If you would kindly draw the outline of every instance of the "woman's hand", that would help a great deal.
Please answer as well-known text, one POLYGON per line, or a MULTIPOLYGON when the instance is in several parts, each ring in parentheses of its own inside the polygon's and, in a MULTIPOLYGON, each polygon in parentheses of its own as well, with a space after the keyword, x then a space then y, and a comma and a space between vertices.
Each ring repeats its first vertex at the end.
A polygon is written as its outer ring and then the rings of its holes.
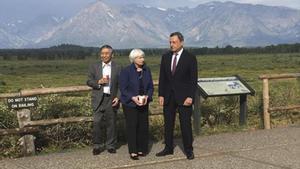
POLYGON ((144 94, 145 100, 143 105, 146 105, 148 102, 148 97, 149 96, 145 95, 144 94))
POLYGON ((139 106, 143 106, 143 104, 139 102, 138 96, 133 96, 132 99, 133 102, 139 106))

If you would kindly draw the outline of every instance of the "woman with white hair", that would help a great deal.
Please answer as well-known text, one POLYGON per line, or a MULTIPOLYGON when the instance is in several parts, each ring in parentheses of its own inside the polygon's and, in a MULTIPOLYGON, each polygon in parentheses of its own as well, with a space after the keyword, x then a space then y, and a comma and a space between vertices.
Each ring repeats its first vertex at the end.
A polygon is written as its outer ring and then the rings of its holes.
POLYGON ((121 94, 121 98, 120 98, 125 116, 126 122, 126 132, 130 157, 130 158, 134 160, 138 160, 140 156, 145 156, 148 152, 148 136, 149 120, 148 118, 149 102, 152 101, 153 89, 154 91, 153 85, 152 76, 149 68, 145 64, 144 56, 145 57, 144 52, 140 49, 134 49, 130 52, 129 59, 131 64, 123 69, 120 74, 119 78, 119 82, 121 94))

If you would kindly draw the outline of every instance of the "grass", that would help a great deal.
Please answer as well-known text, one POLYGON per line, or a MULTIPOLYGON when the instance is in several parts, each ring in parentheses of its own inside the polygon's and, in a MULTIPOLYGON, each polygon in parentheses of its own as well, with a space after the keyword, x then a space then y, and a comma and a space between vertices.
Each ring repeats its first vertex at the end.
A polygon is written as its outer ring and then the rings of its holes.
MULTIPOLYGON (((51 87, 75 85, 84 85, 86 81, 86 77, 88 68, 88 65, 96 61, 96 58, 91 58, 84 60, 65 60, 43 61, 34 60, 20 61, 0 61, 0 92, 14 92, 23 89, 38 88, 42 86, 47 87, 51 87)), ((261 83, 257 76, 264 74, 285 73, 294 72, 300 72, 300 53, 293 54, 254 54, 232 55, 215 55, 197 56, 198 62, 199 77, 208 77, 229 76, 238 74, 253 86, 259 90, 259 84, 261 83)), ((160 56, 146 56, 147 65, 151 68, 154 79, 158 79, 158 76, 160 60, 160 56)), ((114 57, 115 61, 125 66, 129 64, 127 56, 114 57)))
MULTIPOLYGON (((0 93, 9 92, 16 92, 21 89, 28 89, 46 87, 55 87, 77 85, 85 85, 87 76, 87 70, 89 65, 97 60, 97 58, 91 58, 84 60, 65 60, 43 61, 30 60, 24 61, 0 61, 0 93)), ((300 53, 294 53, 292 54, 254 54, 232 55, 211 55, 197 56, 198 62, 199 77, 214 77, 231 76, 237 74, 241 76, 245 80, 256 90, 256 96, 249 99, 257 103, 261 96, 262 86, 262 82, 258 79, 259 75, 265 74, 290 73, 300 72, 300 53)), ((153 79, 158 79, 160 56, 146 56, 146 60, 147 64, 152 70, 153 79)), ((121 56, 119 57, 114 57, 115 61, 124 66, 129 65, 128 56, 121 56)), ((274 86, 276 90, 278 87, 274 86)), ((271 85, 271 90, 273 90, 271 85)))

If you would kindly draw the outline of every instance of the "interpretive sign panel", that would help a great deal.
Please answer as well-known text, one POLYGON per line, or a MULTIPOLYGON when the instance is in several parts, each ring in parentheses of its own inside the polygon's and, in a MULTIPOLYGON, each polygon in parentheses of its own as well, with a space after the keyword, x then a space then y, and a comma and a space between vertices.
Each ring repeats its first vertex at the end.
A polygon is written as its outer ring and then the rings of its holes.
POLYGON ((198 80, 198 84, 200 88, 200 92, 203 97, 205 98, 215 96, 221 96, 236 95, 249 94, 253 95, 255 92, 249 85, 238 76, 234 76, 230 77, 226 77, 208 78, 199 78, 198 80))

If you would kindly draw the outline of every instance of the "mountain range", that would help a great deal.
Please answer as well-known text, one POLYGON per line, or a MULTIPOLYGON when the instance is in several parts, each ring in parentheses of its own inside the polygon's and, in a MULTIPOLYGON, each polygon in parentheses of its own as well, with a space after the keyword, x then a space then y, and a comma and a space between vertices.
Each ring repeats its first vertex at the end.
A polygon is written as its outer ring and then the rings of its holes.
POLYGON ((300 42, 300 10, 284 7, 244 4, 229 2, 211 2, 199 5, 193 8, 185 7, 180 8, 168 9, 138 4, 124 4, 110 3, 100 0, 89 5, 73 15, 68 17, 47 15, 37 17, 29 22, 20 20, 12 21, 8 24, 0 24, 0 48, 30 48, 47 47, 57 45, 64 43, 86 46, 98 46, 106 43, 110 44, 116 48, 133 48, 138 47, 142 48, 163 47, 168 47, 168 37, 171 32, 178 31, 182 32, 185 37, 185 42, 186 46, 200 47, 206 46, 210 47, 231 45, 234 46, 264 46, 272 44, 289 43, 300 42))

